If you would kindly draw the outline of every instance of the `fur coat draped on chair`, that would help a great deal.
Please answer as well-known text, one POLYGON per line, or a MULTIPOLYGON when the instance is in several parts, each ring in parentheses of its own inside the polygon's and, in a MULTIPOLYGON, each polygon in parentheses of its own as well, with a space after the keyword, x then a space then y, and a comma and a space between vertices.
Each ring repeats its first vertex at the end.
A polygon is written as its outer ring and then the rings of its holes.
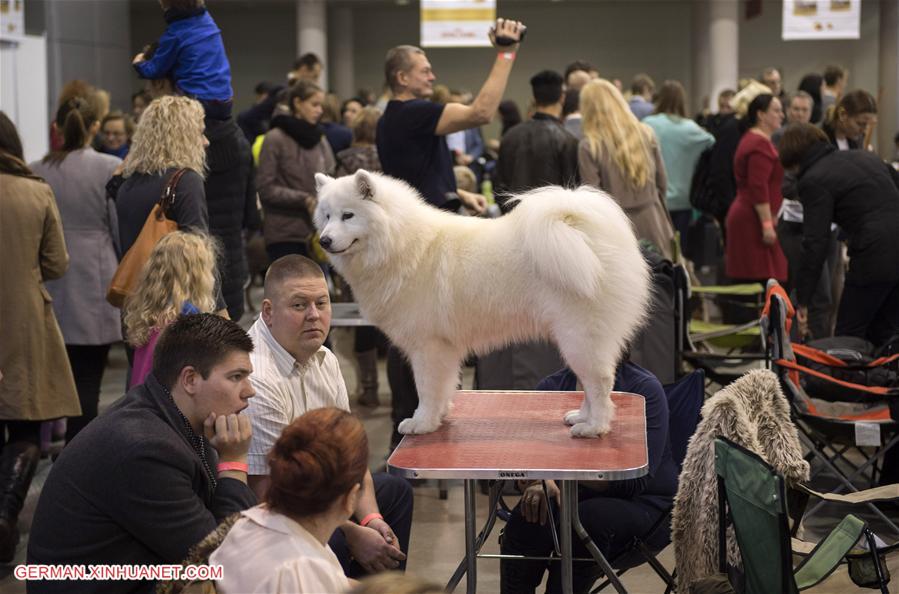
MULTIPOLYGON (((717 393, 704 404, 702 411, 702 419, 689 442, 673 510, 672 529, 679 588, 678 592, 688 592, 691 584, 704 577, 717 573, 718 496, 714 456, 714 441, 716 437, 724 437, 757 453, 785 477, 788 485, 808 480, 810 467, 803 457, 796 428, 790 417, 789 406, 775 374, 768 370, 752 370, 717 393)), ((731 565, 741 566, 739 551, 732 529, 728 533, 728 560, 731 565)))

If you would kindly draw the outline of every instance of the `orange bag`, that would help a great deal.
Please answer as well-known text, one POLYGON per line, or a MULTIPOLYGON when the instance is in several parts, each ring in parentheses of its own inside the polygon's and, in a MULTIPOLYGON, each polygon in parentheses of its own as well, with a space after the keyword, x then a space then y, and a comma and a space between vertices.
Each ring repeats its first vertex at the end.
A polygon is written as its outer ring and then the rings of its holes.
POLYGON ((115 307, 122 308, 126 299, 135 289, 142 270, 157 242, 164 236, 178 229, 177 223, 166 216, 166 212, 170 209, 174 201, 178 182, 187 169, 180 169, 174 173, 168 182, 159 201, 150 212, 140 233, 135 241, 122 258, 110 283, 106 297, 107 301, 115 307))

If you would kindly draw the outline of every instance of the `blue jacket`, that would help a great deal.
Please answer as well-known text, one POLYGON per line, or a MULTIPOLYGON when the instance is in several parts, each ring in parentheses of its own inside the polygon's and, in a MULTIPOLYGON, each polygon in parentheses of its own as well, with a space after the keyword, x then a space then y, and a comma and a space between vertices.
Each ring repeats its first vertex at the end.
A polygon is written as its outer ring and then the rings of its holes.
POLYGON ((171 77, 177 89, 186 95, 202 100, 226 101, 232 98, 231 74, 220 31, 210 14, 204 9, 189 13, 175 11, 170 9, 164 14, 168 25, 158 42, 158 46, 151 59, 133 66, 141 78, 152 79, 171 77))

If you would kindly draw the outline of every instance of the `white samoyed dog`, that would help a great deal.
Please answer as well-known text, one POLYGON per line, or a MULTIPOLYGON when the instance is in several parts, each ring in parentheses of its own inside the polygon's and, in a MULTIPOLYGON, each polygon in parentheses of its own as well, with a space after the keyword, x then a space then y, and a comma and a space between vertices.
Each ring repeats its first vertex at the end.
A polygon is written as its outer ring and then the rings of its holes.
POLYGON ((514 342, 545 338, 554 341, 587 393, 581 408, 564 416, 574 437, 594 437, 608 432, 615 412, 610 396, 618 359, 647 314, 651 279, 629 219, 613 199, 600 191, 583 187, 575 191, 550 186, 518 196, 519 203, 511 213, 495 220, 461 216, 430 207, 410 185, 387 176, 360 170, 354 175, 336 179, 316 173, 318 204, 313 218, 323 246, 337 270, 349 281, 363 314, 405 352, 411 364, 420 401, 413 416, 399 424, 400 433, 429 433, 437 429, 448 412, 462 362, 468 353, 485 353, 514 342))

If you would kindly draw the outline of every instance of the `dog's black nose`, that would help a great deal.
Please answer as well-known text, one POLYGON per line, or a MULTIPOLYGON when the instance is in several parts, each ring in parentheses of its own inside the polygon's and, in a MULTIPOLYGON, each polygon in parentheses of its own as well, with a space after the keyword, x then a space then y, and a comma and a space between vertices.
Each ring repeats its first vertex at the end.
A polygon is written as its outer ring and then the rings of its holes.
POLYGON ((332 242, 331 238, 327 236, 324 236, 320 237, 319 242, 322 247, 322 248, 327 250, 331 246, 332 242))

